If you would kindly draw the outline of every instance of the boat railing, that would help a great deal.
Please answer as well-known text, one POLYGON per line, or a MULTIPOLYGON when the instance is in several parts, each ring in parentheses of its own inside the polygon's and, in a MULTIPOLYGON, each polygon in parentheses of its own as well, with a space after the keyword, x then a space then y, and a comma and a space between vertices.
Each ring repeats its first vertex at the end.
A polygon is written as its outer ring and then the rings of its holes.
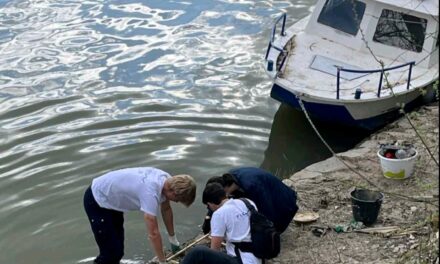
POLYGON ((387 68, 385 68, 374 70, 362 70, 346 69, 342 67, 337 67, 337 88, 336 99, 339 99, 340 89, 340 84, 341 72, 356 73, 363 74, 380 73, 378 89, 377 93, 377 97, 380 97, 383 80, 384 75, 389 71, 401 68, 408 66, 407 90, 409 91, 412 72, 412 68, 415 64, 415 62, 413 61, 407 63, 387 68))
MULTIPOLYGON (((278 17, 274 24, 272 28, 271 35, 268 46, 267 51, 265 56, 265 60, 267 60, 271 49, 272 48, 281 52, 285 52, 285 50, 284 49, 279 47, 274 44, 275 40, 275 37, 277 29, 277 26, 281 21, 282 23, 280 35, 283 36, 287 35, 286 34, 285 31, 286 15, 287 17, 286 13, 284 13, 279 17, 278 17)), ((273 66, 274 65, 270 66, 273 67, 273 66)), ((273 61, 272 64, 274 63, 273 61)))

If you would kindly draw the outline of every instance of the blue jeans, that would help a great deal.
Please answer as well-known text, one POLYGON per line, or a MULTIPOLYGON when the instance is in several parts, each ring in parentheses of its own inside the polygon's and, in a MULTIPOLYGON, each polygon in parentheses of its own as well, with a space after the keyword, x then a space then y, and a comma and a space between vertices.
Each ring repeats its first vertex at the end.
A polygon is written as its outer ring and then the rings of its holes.
POLYGON ((121 212, 100 207, 94 198, 90 186, 84 194, 84 207, 90 222, 91 228, 94 234, 95 240, 99 248, 99 254, 96 258, 94 263, 99 264, 119 264, 124 254, 124 234, 123 221, 124 223, 123 213, 121 212))
POLYGON ((216 251, 209 248, 205 246, 197 246, 190 250, 181 262, 180 264, 241 264, 241 260, 236 257, 231 256, 223 252, 216 251))

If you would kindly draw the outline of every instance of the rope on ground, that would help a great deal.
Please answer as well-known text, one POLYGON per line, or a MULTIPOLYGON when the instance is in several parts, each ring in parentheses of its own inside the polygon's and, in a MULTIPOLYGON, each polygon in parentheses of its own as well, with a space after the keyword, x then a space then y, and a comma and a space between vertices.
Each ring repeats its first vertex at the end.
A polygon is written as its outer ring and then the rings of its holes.
POLYGON ((408 116, 406 112, 404 114, 407 120, 422 142, 422 143, 425 147, 425 148, 428 152, 431 157, 432 160, 436 163, 437 167, 439 167, 439 163, 435 158, 433 154, 427 144, 423 138, 420 134, 418 130, 417 130, 412 122, 408 116))
POLYGON ((297 95, 296 96, 300 106, 306 117, 306 118, 312 127, 315 132, 322 142, 328 149, 332 154, 335 157, 342 163, 350 170, 356 174, 368 183, 379 191, 385 194, 402 198, 415 202, 427 203, 437 207, 439 207, 439 205, 429 201, 422 199, 420 199, 405 195, 396 193, 388 192, 384 190, 376 184, 371 181, 364 175, 350 166, 349 164, 339 157, 322 136, 314 124, 309 115, 307 111, 301 98, 297 95))

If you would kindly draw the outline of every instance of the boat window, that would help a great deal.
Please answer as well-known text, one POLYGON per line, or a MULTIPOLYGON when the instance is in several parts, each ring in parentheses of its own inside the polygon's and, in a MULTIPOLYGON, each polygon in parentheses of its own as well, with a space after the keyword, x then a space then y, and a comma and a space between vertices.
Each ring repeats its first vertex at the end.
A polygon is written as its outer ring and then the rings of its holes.
POLYGON ((379 19, 373 39, 375 41, 387 45, 397 47, 416 52, 422 52, 427 23, 427 20, 422 18, 417 17, 403 13, 390 10, 384 9, 379 19))
POLYGON ((318 22, 331 27, 352 35, 356 35, 363 17, 366 5, 362 2, 355 0, 327 0, 318 18, 318 22))

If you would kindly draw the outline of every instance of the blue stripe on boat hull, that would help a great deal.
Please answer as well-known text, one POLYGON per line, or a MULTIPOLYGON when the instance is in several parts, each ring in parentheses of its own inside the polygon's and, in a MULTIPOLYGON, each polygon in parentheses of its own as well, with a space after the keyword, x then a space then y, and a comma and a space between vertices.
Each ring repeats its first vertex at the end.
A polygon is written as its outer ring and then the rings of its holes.
MULTIPOLYGON (((375 117, 364 119, 355 120, 348 111, 344 105, 332 105, 302 101, 307 111, 310 116, 324 122, 331 123, 335 123, 347 126, 358 127, 369 130, 374 130, 384 126, 396 118, 400 115, 398 110, 389 112, 375 117)), ((274 84, 271 91, 271 97, 281 102, 288 104, 297 109, 302 110, 295 95, 276 84, 274 84)))

